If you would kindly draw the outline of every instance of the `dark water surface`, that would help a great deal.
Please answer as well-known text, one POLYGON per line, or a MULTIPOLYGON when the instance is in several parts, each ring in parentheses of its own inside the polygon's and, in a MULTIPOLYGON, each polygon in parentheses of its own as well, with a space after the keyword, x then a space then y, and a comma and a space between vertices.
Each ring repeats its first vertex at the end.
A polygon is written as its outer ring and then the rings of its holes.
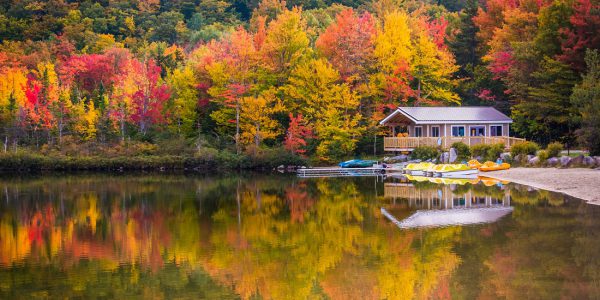
POLYGON ((99 298, 281 299, 387 299, 434 298, 583 299, 600 297, 600 208, 571 198, 522 186, 486 181, 477 183, 412 181, 402 179, 360 178, 299 179, 294 176, 250 174, 209 177, 176 175, 109 176, 105 175, 64 175, 0 179, 0 299, 69 298, 99 298), (398 221, 396 225, 383 215, 381 208, 398 221))

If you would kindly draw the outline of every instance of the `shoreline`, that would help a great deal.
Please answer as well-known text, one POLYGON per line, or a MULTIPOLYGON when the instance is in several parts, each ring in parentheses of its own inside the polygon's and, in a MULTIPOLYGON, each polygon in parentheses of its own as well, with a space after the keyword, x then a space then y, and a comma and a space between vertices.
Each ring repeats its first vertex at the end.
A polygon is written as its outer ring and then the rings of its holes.
POLYGON ((554 192, 556 192, 584 200, 589 204, 600 205, 600 170, 583 168, 560 169, 554 168, 512 168, 507 170, 488 172, 479 175, 482 176, 508 181, 554 192))

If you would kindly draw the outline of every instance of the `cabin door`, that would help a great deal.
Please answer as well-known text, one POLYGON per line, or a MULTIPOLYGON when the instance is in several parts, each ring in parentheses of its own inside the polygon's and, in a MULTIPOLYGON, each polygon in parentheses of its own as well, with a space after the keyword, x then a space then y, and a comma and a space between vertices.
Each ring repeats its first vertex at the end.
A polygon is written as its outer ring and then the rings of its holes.
POLYGON ((471 126, 470 129, 470 136, 485 136, 485 126, 471 126))

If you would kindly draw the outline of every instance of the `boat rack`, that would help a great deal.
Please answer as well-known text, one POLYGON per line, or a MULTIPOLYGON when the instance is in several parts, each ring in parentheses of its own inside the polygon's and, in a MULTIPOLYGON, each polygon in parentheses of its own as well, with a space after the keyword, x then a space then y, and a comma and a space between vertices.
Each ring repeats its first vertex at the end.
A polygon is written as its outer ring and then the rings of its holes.
POLYGON ((308 168, 298 169, 297 172, 298 177, 306 178, 319 177, 346 177, 369 176, 382 176, 386 174, 386 169, 379 167, 372 167, 370 168, 308 168))

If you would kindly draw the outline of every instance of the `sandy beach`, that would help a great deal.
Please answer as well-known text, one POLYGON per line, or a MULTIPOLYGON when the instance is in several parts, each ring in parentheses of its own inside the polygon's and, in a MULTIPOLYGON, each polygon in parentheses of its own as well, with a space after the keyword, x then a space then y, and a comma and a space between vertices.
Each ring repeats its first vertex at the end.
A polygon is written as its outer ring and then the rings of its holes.
POLYGON ((510 168, 512 169, 502 171, 488 172, 481 174, 485 176, 527 185, 542 189, 558 192, 588 201, 592 204, 600 205, 600 170, 580 168, 567 169, 547 168, 510 168))

